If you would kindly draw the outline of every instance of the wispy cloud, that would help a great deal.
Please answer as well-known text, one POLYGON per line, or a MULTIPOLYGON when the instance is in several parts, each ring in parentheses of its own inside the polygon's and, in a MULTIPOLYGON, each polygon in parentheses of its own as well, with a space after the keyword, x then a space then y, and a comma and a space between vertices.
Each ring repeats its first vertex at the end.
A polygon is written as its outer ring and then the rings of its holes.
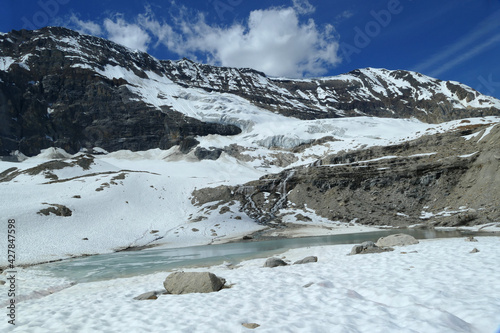
POLYGON ((90 21, 86 21, 80 20, 74 13, 70 18, 70 24, 75 27, 80 32, 85 34, 89 34, 97 36, 102 36, 103 32, 100 25, 94 22, 90 21))
POLYGON ((466 61, 484 52, 490 47, 495 44, 500 42, 500 34, 497 34, 487 40, 479 45, 476 46, 471 50, 465 53, 461 54, 457 57, 454 57, 453 60, 447 61, 446 63, 435 70, 431 71, 429 75, 436 77, 445 72, 466 61))
POLYGON ((490 38, 487 37, 492 33, 497 32, 500 27, 500 11, 497 11, 488 17, 471 32, 450 46, 414 67, 414 70, 418 72, 428 72, 429 75, 436 76, 445 72, 453 68, 461 63, 474 57, 485 51, 490 46, 498 42, 497 35, 490 38), (471 51, 464 52, 464 49, 471 51))
POLYGON ((293 0, 293 6, 255 10, 251 12, 245 22, 236 22, 231 25, 223 27, 208 24, 202 12, 193 15, 184 7, 178 7, 177 17, 169 17, 168 21, 158 19, 151 9, 146 7, 145 13, 138 15, 132 22, 128 22, 120 15, 109 18, 100 23, 81 21, 75 18, 72 23, 86 33, 96 33, 129 47, 146 51, 151 47, 163 45, 170 51, 182 57, 186 56, 201 61, 222 66, 254 68, 273 76, 299 77, 321 75, 340 62, 338 54, 338 40, 335 35, 335 28, 330 25, 318 26, 313 19, 303 19, 302 16, 314 12, 315 8, 306 0, 293 0))
POLYGON ((312 5, 310 4, 308 0, 293 0, 293 7, 298 14, 310 14, 315 12, 316 8, 312 5))

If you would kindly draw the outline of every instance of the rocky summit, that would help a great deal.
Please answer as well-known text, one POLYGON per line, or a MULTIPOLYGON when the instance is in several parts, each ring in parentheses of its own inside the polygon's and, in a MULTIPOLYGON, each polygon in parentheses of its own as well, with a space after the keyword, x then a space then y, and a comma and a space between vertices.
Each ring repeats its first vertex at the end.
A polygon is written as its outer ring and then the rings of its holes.
POLYGON ((500 225, 500 149, 500 101, 457 82, 438 80, 412 71, 365 68, 332 77, 304 79, 274 78, 253 69, 217 67, 185 60, 161 60, 106 40, 55 26, 33 31, 21 30, 0 35, 0 200, 8 203, 5 214, 27 222, 19 248, 51 238, 56 230, 65 235, 54 249, 49 242, 40 244, 39 255, 28 263, 93 253, 100 253, 166 243, 172 246, 210 244, 244 237, 249 241, 283 229, 304 228, 324 231, 347 227, 419 225, 428 228, 440 226, 500 225))

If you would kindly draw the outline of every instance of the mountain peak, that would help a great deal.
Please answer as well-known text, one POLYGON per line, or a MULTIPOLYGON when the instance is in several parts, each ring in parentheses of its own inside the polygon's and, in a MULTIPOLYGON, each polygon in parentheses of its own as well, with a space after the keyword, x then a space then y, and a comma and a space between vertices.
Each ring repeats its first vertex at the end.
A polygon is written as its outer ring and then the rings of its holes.
POLYGON ((179 60, 159 60, 143 52, 138 52, 104 39, 86 35, 61 27, 48 27, 34 31, 20 30, 0 35, 0 117, 5 125, 0 134, 2 155, 17 150, 31 155, 53 145, 75 152, 82 148, 106 144, 106 137, 113 143, 103 147, 108 150, 165 147, 181 143, 190 136, 210 133, 233 134, 251 125, 251 120, 242 118, 241 112, 270 113, 302 119, 317 119, 362 116, 401 118, 416 118, 424 122, 434 123, 470 117, 500 114, 500 101, 484 95, 458 82, 437 80, 412 71, 371 68, 358 69, 338 76, 310 79, 288 79, 267 77, 264 73, 248 68, 219 67, 198 63, 186 58, 179 60), (146 139, 152 130, 158 138, 152 140, 146 139), (143 132, 137 133, 138 120, 143 132), (204 122, 217 123, 215 127, 204 122), (113 128, 111 132, 105 126, 113 128))

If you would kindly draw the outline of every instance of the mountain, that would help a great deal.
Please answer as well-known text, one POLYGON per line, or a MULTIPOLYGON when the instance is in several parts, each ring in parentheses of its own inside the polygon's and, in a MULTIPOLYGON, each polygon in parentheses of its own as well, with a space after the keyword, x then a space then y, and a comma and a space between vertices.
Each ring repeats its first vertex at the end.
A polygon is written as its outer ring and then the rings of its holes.
POLYGON ((194 144, 193 137, 213 134, 232 135, 241 133, 252 121, 234 115, 234 110, 224 110, 223 98, 236 101, 241 109, 266 110, 285 116, 306 120, 343 117, 368 116, 399 118, 415 118, 427 123, 436 123, 469 117, 495 115, 500 114, 500 101, 482 94, 457 82, 436 80, 414 72, 367 68, 334 77, 298 80, 269 78, 263 73, 250 69, 237 69, 198 64, 186 59, 178 61, 160 61, 144 53, 128 49, 115 43, 62 28, 50 27, 35 31, 13 31, 0 37, 0 155, 7 156, 16 151, 32 157, 48 147, 60 147, 72 153, 97 147, 110 151, 125 149, 137 151, 155 148, 166 149, 176 145, 183 145, 187 151, 194 144), (215 99, 219 102, 216 109, 209 99, 215 99), (198 103, 193 107, 192 99, 197 99, 198 103))
MULTIPOLYGON (((33 31, 20 30, 0 35, 0 201, 4 203, 3 214, 19 222, 20 230, 15 244, 24 251, 17 263, 28 264, 153 245, 174 247, 207 244, 238 239, 251 234, 256 237, 328 234, 374 230, 373 226, 465 227, 486 228, 500 225, 499 133, 500 101, 455 82, 440 81, 414 72, 366 68, 333 77, 295 80, 269 77, 255 70, 200 65, 189 60, 163 61, 103 39, 85 35, 63 28, 51 27, 33 31)), ((0 251, 7 252, 6 242, 0 242, 0 251)), ((0 259, 0 267, 6 266, 5 259, 0 259)))
POLYGON ((237 202, 244 212, 262 225, 286 227, 286 222, 309 221, 321 219, 348 223, 352 221, 366 225, 399 226, 417 225, 425 222, 427 226, 455 227, 500 221, 499 197, 500 179, 498 172, 500 168, 500 126, 470 125, 470 121, 464 119, 454 131, 425 136, 399 144, 372 147, 351 152, 344 152, 328 155, 311 164, 287 169, 279 173, 266 175, 257 180, 240 185, 194 190, 194 202, 201 206, 209 202, 217 202, 216 211, 221 206, 230 206, 237 202))

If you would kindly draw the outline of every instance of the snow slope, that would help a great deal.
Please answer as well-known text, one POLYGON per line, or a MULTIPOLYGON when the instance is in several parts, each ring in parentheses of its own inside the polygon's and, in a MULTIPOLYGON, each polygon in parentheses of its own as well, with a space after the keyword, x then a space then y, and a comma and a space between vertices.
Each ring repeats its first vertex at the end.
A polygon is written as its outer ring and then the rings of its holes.
MULTIPOLYGON (((196 188, 241 184, 258 178, 269 172, 280 172, 285 166, 273 165, 273 154, 291 154, 297 158, 290 166, 312 163, 326 154, 373 145, 386 145, 412 139, 423 135, 450 130, 461 125, 460 121, 431 126, 414 120, 363 117, 306 121, 289 118, 287 123, 260 122, 261 118, 255 117, 255 126, 234 137, 209 136, 198 139, 204 147, 224 147, 233 143, 243 146, 245 158, 236 159, 224 153, 215 161, 208 160, 198 161, 192 154, 182 155, 175 147, 167 151, 153 150, 142 152, 121 151, 104 155, 96 155, 88 170, 71 163, 85 155, 70 156, 60 150, 50 149, 37 156, 18 163, 0 161, 0 173, 15 167, 20 174, 12 180, 0 182, 0 199, 3 219, 14 218, 17 222, 18 264, 28 264, 87 254, 106 253, 130 247, 147 245, 153 242, 173 247, 213 243, 239 237, 262 228, 239 211, 239 206, 235 203, 228 212, 207 214, 205 208, 192 206, 190 194, 196 188), (314 145, 292 154, 289 150, 261 143, 270 142, 280 136, 278 143, 284 145, 295 140, 306 142, 314 138, 333 136, 335 140, 319 145, 314 145), (72 216, 40 215, 40 210, 62 204, 72 211, 72 216), (50 160, 63 161, 71 165, 61 169, 28 174, 50 160)), ((470 119, 469 125, 480 123, 496 125, 500 120, 495 117, 470 119)), ((6 252, 7 242, 0 242, 0 251, 6 252)), ((7 257, 0 257, 0 266, 6 265, 7 257)), ((1 228, 0 237, 6 238, 6 228, 1 228)))
MULTIPOLYGON (((15 328, 9 327, 5 320, 0 321, 0 330, 16 332, 183 332, 248 332, 241 323, 256 323, 260 325, 255 332, 382 332, 422 332, 429 333, 460 332, 491 333, 500 328, 500 286, 497 282, 500 270, 497 259, 500 255, 500 237, 477 237, 478 243, 465 242, 463 238, 424 240, 418 244, 383 253, 348 256, 352 245, 341 245, 295 249, 284 253, 283 257, 291 262, 313 254, 319 258, 317 263, 263 269, 264 258, 243 262, 235 268, 224 265, 191 270, 212 272, 226 279, 231 288, 209 294, 161 295, 157 300, 137 301, 132 298, 145 292, 163 289, 162 283, 168 272, 112 280, 71 285, 68 280, 54 278, 46 273, 29 269, 19 270, 20 301, 17 305, 19 313, 15 328), (469 253, 475 247, 479 249, 479 253, 469 253)), ((5 305, 5 293, 0 292, 1 305, 5 305)))

